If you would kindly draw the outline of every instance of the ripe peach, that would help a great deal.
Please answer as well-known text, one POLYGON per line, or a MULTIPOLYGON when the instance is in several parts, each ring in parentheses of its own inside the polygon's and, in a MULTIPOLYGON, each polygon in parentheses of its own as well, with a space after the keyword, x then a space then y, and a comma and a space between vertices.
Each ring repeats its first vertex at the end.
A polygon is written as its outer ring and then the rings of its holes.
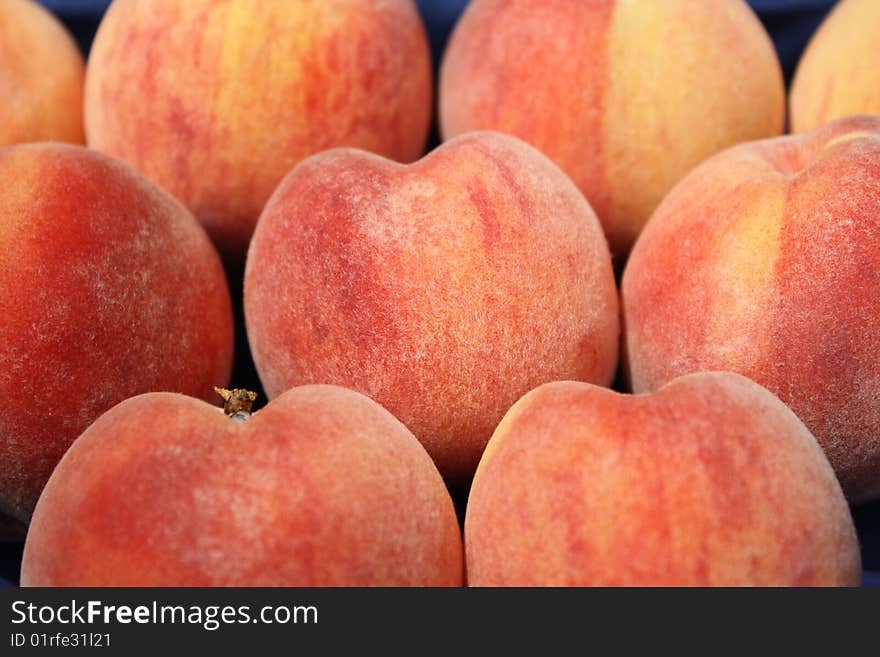
POLYGON ((315 155, 293 170, 274 194, 259 221, 249 253, 245 274, 244 307, 249 341, 260 378, 270 397, 302 383, 333 383, 360 390, 386 407, 415 433, 451 484, 467 484, 493 429, 508 406, 528 390, 552 379, 567 378, 609 384, 617 364, 618 305, 609 252, 596 217, 581 194, 553 163, 520 140, 497 133, 475 133, 452 140, 412 166, 403 166, 365 152, 342 148, 315 155))
POLYGON ((226 381, 232 360, 232 325, 231 304, 220 260, 201 227, 183 206, 122 163, 85 148, 55 144, 27 144, 0 149, 0 461, 0 512, 27 522, 42 487, 69 444, 101 413, 130 395, 153 390, 169 390, 208 396, 212 385, 226 381))
POLYGON ((479 465, 470 494, 465 525, 466 566, 469 585, 609 585, 613 586, 684 585, 859 585, 861 566, 859 548, 850 512, 827 459, 805 426, 774 396, 750 380, 730 373, 701 373, 678 378, 652 395, 628 396, 583 383, 559 382, 542 386, 515 403, 496 430, 479 465))
POLYGON ((443 60, 440 77, 440 123, 445 138, 470 130, 496 129, 523 138, 554 160, 576 183, 596 211, 615 254, 625 255, 656 205, 675 182, 706 157, 737 142, 779 134, 783 128, 785 105, 783 78, 773 45, 755 15, 742 0, 695 2, 688 0, 583 1, 557 0, 473 0, 457 25, 443 60))
POLYGON ((433 100, 430 56, 424 29, 412 0, 186 0, 115 0, 101 24, 88 62, 85 114, 89 146, 124 159, 183 201, 202 223, 230 262, 242 261, 257 218, 274 188, 297 162, 318 151, 337 146, 361 147, 401 161, 415 160, 424 151, 433 100))
POLYGON ((813 36, 801 58, 792 85, 790 99, 790 118, 793 131, 800 132, 811 130, 831 120, 854 114, 880 114, 880 3, 875 0, 841 0, 813 36))
POLYGON ((821 443, 851 502, 880 496, 880 278, 880 117, 850 117, 827 124, 813 132, 740 145, 707 161, 685 178, 658 208, 632 252, 622 283, 628 369, 635 392, 650 391, 682 373, 720 369, 737 371, 767 387, 791 407, 821 443))
POLYGON ((83 109, 84 62, 76 44, 65 28, 53 15, 31 0, 3 0, 0 4, 0 89, 2 96, 0 107, 0 146, 37 141, 60 141, 84 144, 83 109))
POLYGON ((463 575, 461 537, 451 499, 435 466, 413 435, 387 411, 359 393, 331 386, 308 386, 289 391, 252 416, 236 423, 213 406, 181 394, 153 393, 132 398, 111 409, 84 432, 58 465, 37 505, 25 547, 20 581, 27 586, 344 586, 461 585, 463 575))

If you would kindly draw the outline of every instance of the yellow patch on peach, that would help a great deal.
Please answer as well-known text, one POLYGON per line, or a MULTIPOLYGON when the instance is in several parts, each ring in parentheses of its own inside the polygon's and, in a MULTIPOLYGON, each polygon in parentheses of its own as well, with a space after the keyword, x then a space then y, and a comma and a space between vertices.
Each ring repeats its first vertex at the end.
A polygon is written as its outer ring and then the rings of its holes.
POLYGON ((723 313, 710 311, 709 315, 720 319, 707 325, 707 343, 717 345, 715 356, 721 362, 742 363, 754 357, 756 352, 760 354, 769 353, 765 348, 771 337, 766 315, 763 311, 774 292, 773 277, 774 267, 779 251, 779 237, 785 200, 783 188, 773 185, 756 195, 735 219, 733 228, 722 236, 716 246, 717 265, 713 276, 715 292, 712 308, 723 308, 723 313))
POLYGON ((808 131, 834 119, 856 114, 880 114, 880 3, 875 0, 841 0, 814 34, 802 55, 792 83, 789 100, 791 125, 794 132, 808 131))
POLYGON ((59 141, 80 144, 84 143, 83 110, 84 61, 78 47, 66 29, 52 14, 37 3, 29 0, 3 0, 0 4, 0 92, 2 99, 0 106, 0 146, 39 141, 59 141))

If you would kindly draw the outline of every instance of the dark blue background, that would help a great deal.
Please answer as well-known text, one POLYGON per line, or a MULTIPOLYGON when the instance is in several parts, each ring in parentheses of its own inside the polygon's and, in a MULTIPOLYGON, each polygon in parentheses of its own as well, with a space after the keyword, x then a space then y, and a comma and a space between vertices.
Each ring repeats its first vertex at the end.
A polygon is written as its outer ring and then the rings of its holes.
MULTIPOLYGON (((786 77, 789 81, 805 44, 823 18, 834 4, 833 0, 750 0, 750 4, 758 14, 773 39, 786 77)), ((86 53, 102 14, 110 0, 40 0, 57 15, 69 26, 83 49, 86 53)), ((862 546, 863 562, 865 569, 864 583, 880 586, 880 502, 854 508, 853 513, 862 546)), ((448 35, 467 0, 417 0, 427 28, 435 61, 437 63, 448 35)), ((0 584, 4 576, 9 581, 17 581, 20 559, 21 545, 0 545, 0 584)))

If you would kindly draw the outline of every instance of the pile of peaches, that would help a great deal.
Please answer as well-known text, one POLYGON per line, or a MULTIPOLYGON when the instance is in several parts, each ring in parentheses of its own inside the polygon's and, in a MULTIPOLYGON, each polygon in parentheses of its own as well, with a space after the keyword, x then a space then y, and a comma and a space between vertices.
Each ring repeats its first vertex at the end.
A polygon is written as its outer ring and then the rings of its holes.
POLYGON ((880 1, 842 0, 811 39, 787 96, 774 45, 744 0, 472 0, 444 53, 436 96, 443 144, 424 155, 436 97, 426 35, 413 0, 115 0, 104 18, 86 64, 61 24, 31 0, 0 0, 0 432, 0 534, 26 538, 21 576, 24 585, 388 585, 856 585, 861 577, 860 551, 849 504, 880 498, 880 19, 880 1), (254 412, 249 393, 214 389, 231 386, 236 306, 243 308, 248 345, 269 403, 254 412), (461 530, 449 490, 466 499, 461 530))

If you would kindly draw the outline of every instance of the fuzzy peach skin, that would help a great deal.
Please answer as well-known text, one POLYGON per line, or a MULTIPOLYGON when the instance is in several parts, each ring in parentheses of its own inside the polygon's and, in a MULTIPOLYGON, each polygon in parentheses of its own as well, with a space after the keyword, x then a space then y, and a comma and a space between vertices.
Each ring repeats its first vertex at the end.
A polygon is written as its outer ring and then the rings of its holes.
POLYGON ((275 187, 296 163, 315 152, 338 146, 360 147, 400 161, 412 161, 423 154, 432 108, 432 71, 425 32, 413 0, 115 0, 99 28, 88 63, 85 112, 88 145, 126 160, 184 202, 201 221, 229 261, 242 263, 256 220, 275 187))
POLYGON ((850 501, 860 501, 880 496, 880 223, 880 116, 843 118, 812 132, 737 146, 707 161, 680 183, 658 208, 632 253, 622 281, 627 363, 634 391, 646 392, 681 374, 701 370, 725 369, 741 373, 772 390, 803 420, 825 450, 850 501))
POLYGON ((451 499, 435 466, 413 435, 387 411, 361 394, 334 386, 305 386, 287 392, 242 423, 231 420, 215 407, 183 395, 152 393, 127 400, 101 417, 78 439, 54 472, 37 506, 24 550, 21 579, 24 586, 454 586, 463 579, 461 536, 451 499))
POLYGON ((248 257, 245 276, 244 307, 248 336, 259 376, 270 398, 302 383, 332 383, 360 390, 390 410, 420 439, 452 485, 467 484, 497 421, 517 398, 540 383, 563 377, 609 384, 617 364, 618 304, 608 249, 596 217, 581 194, 555 165, 526 143, 499 133, 475 133, 450 141, 413 165, 403 166, 362 151, 338 149, 313 156, 294 169, 272 197, 260 219, 248 257))
POLYGON ((440 77, 440 123, 446 139, 469 130, 488 129, 510 133, 531 143, 560 165, 588 198, 599 217, 615 255, 625 256, 655 206, 681 177, 706 157, 737 142, 779 134, 783 127, 785 104, 782 72, 772 44, 755 15, 742 0, 695 1, 691 0, 472 0, 455 30, 443 60, 440 77))
POLYGON ((201 227, 183 206, 123 163, 82 147, 35 143, 0 149, 0 401, 0 512, 26 523, 42 488, 67 446, 101 413, 131 395, 154 390, 178 391, 206 397, 229 377, 232 357, 232 314, 229 294, 219 257, 201 227))
POLYGON ((880 8, 880 3, 875 0, 841 0, 816 32, 802 55, 792 83, 790 98, 790 120, 794 132, 808 131, 836 118, 857 114, 880 114, 880 8))
POLYGON ((17 143, 53 140, 81 144, 85 142, 83 116, 84 61, 74 40, 61 23, 49 12, 32 0, 1 0, 0 5, 0 116, 0 147, 17 143))
POLYGON ((652 395, 629 396, 584 383, 556 382, 537 388, 514 405, 497 428, 480 463, 470 492, 465 523, 466 567, 470 586, 624 586, 859 585, 861 570, 860 553, 852 518, 834 473, 817 442, 796 416, 768 391, 746 378, 731 373, 700 373, 678 378, 652 395))

